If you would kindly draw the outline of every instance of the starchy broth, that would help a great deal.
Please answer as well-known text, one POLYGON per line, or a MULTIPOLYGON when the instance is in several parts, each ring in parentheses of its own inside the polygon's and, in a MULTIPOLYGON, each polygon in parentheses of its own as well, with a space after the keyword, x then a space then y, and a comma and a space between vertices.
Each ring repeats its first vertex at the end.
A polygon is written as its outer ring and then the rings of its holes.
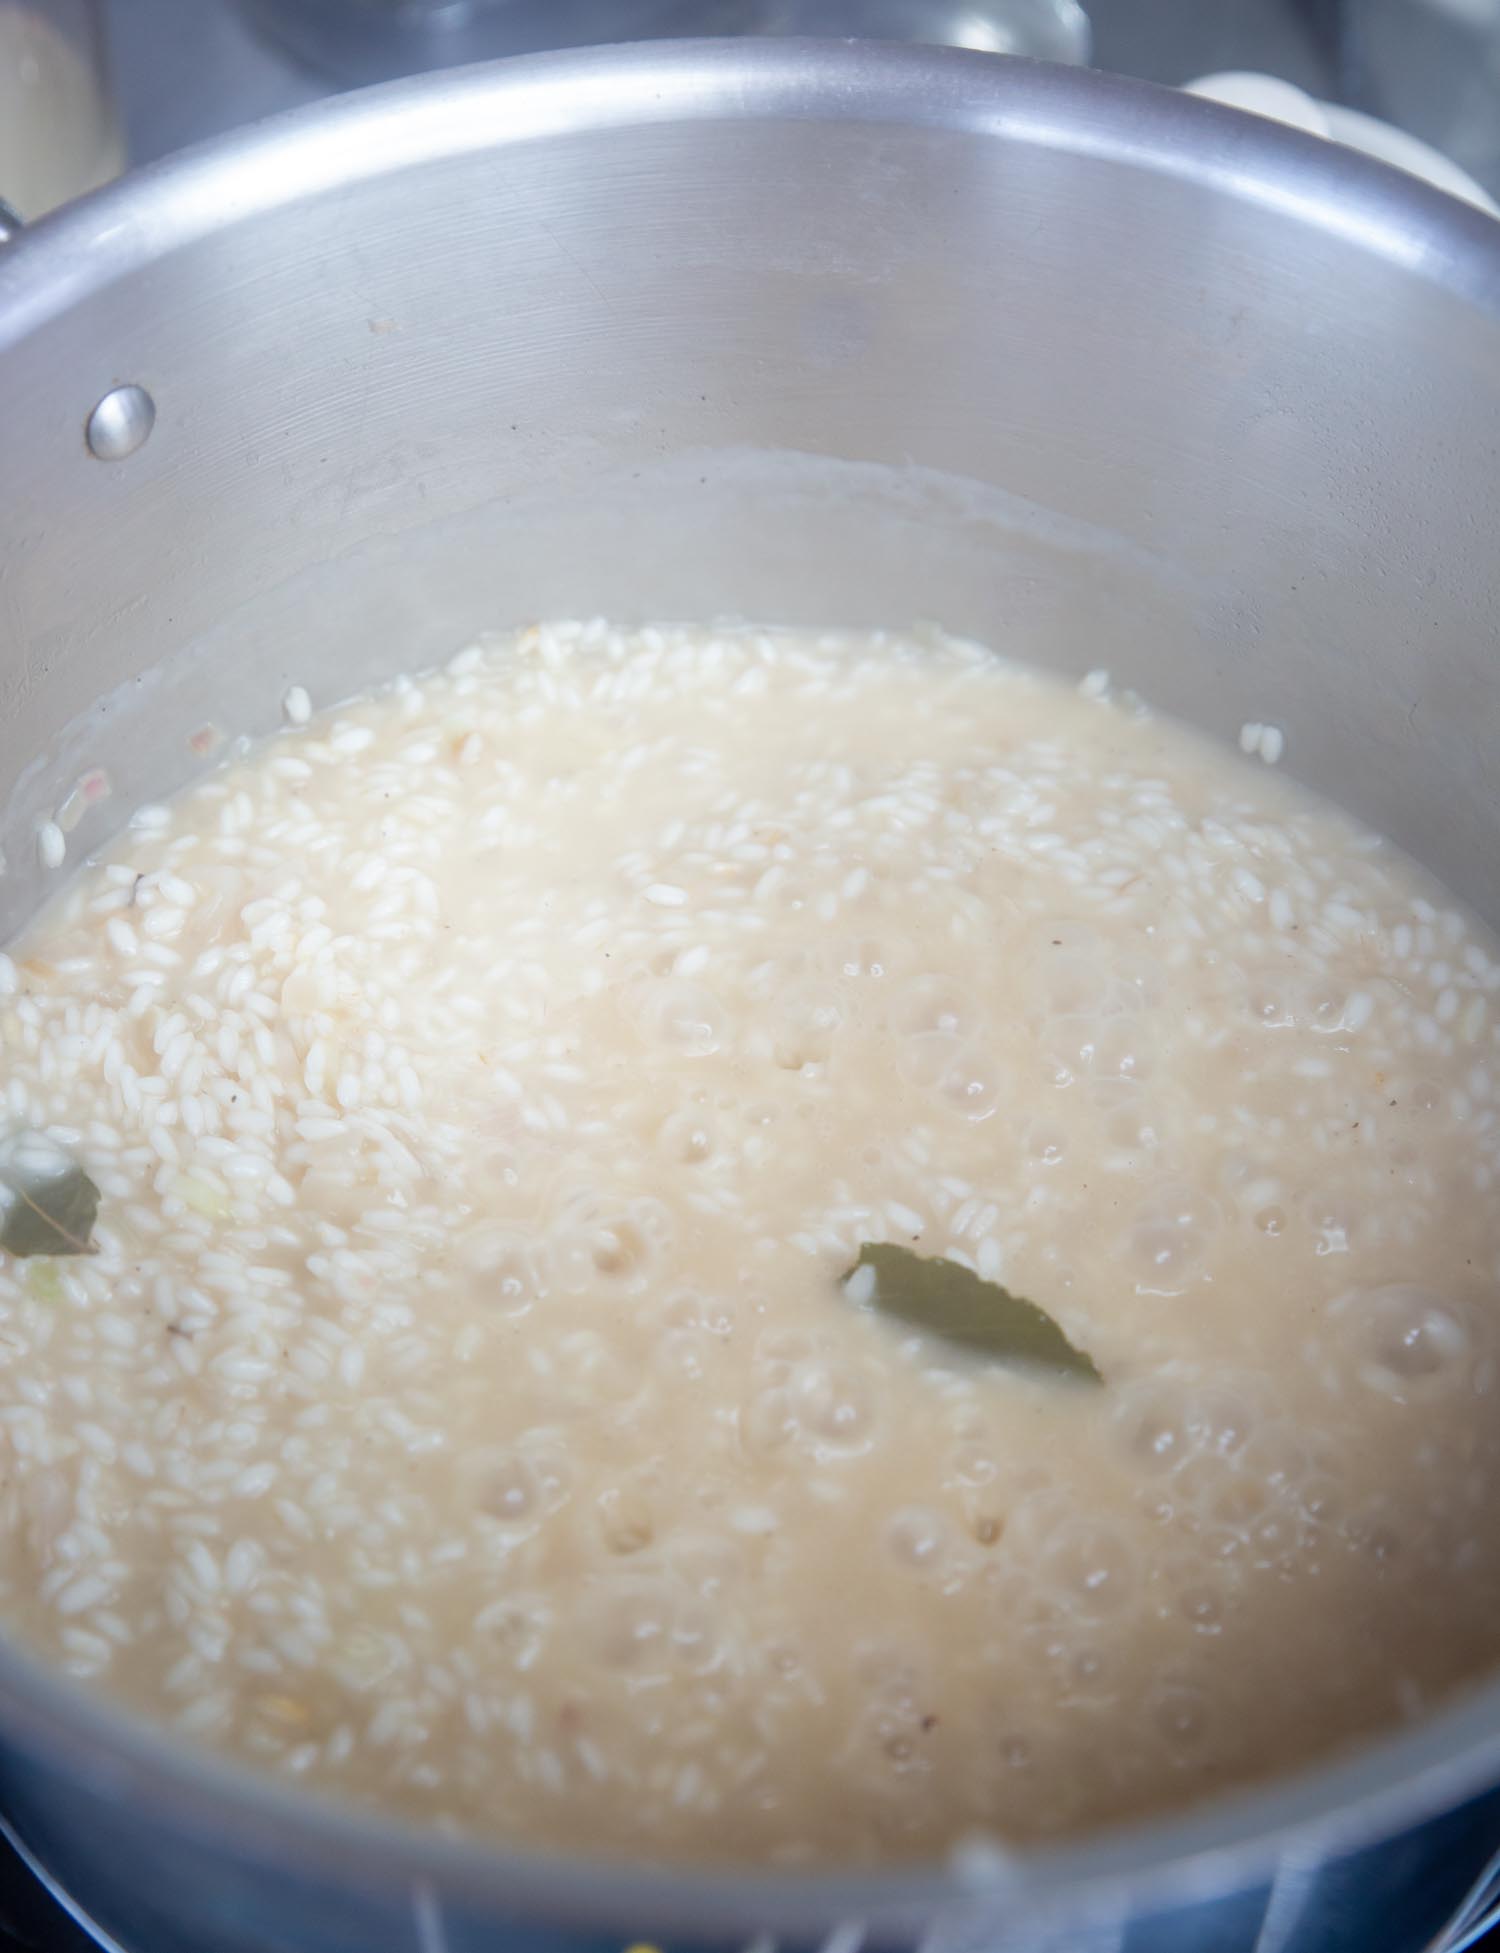
POLYGON ((617 632, 600 623, 535 626, 321 716, 294 690, 286 733, 133 820, 0 957, 0 1142, 65 1148, 100 1188, 93 1256, 0 1260, 0 1618, 64 1669, 189 1738, 335 1795, 484 1836, 688 1860, 831 1864, 932 1856, 977 1831, 1024 1843, 1146 1813, 1288 1768, 1425 1711, 1500 1653, 1496 1012, 1500 947, 1407 859, 1286 779, 1086 680, 1081 690, 947 638, 683 628, 617 632), (875 1241, 957 1261, 1043 1307, 1103 1374, 1098 1388, 974 1358, 890 1320, 841 1278, 875 1241))

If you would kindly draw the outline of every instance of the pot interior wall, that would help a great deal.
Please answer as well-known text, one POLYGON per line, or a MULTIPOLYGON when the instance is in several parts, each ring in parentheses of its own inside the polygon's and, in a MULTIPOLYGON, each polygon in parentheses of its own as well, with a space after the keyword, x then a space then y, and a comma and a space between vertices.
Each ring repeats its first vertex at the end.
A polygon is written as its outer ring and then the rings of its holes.
POLYGON ((72 237, 24 242, 0 271, 0 313, 35 261, 129 237, 131 261, 27 329, 23 305, 0 363, 0 497, 8 517, 0 564, 0 789, 9 872, 0 883, 0 934, 12 933, 44 892, 31 836, 83 771, 102 764, 116 790, 73 835, 74 860, 139 801, 176 789, 201 765, 187 741, 204 724, 255 735, 272 727, 291 681, 325 702, 457 648, 473 631, 555 613, 944 625, 1070 672, 1102 665, 1149 698, 1231 739, 1246 718, 1284 726, 1291 769, 1387 829, 1484 911, 1500 909, 1490 796, 1500 742, 1490 657, 1498 580, 1478 510, 1500 428, 1500 337, 1491 318, 1383 248, 1211 183, 1068 149, 1004 117, 960 63, 947 125, 791 113, 770 96, 706 121, 695 101, 583 131, 554 126, 483 146, 455 111, 450 155, 433 132, 330 166, 336 135, 262 162, 257 207, 204 228, 195 211, 152 220, 126 191, 71 219, 72 237), (93 460, 80 437, 89 406, 125 379, 148 386, 159 415, 146 447, 121 463, 93 460))

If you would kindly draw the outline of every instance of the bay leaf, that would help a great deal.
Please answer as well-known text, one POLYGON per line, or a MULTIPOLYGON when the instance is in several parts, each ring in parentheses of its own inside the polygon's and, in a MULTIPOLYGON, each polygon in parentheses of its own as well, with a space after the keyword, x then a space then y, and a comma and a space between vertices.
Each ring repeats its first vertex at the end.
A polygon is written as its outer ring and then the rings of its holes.
POLYGON ((896 1243, 863 1244, 857 1261, 841 1279, 846 1285, 861 1268, 873 1268, 875 1280, 869 1303, 881 1314, 981 1356, 1001 1362, 1049 1370, 1086 1383, 1102 1385, 1103 1377, 1090 1356, 1073 1344, 1057 1323, 1038 1305, 946 1258, 921 1256, 896 1243))
POLYGON ((98 1252, 91 1239, 100 1201, 99 1188, 81 1167, 64 1159, 61 1165, 33 1171, 17 1166, 13 1160, 0 1169, 0 1179, 11 1196, 0 1224, 0 1250, 18 1258, 78 1256, 98 1252))

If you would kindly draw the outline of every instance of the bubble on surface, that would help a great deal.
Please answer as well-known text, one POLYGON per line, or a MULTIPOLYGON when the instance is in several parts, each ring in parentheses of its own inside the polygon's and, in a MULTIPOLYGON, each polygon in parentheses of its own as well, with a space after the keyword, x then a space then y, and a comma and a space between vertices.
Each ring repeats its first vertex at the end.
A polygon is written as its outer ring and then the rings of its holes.
POLYGON ((1148 1156, 1158 1151, 1160 1142, 1158 1130, 1152 1115, 1133 1092, 1122 1096, 1117 1103, 1101 1108, 1104 1112, 1104 1133, 1110 1145, 1126 1153, 1148 1156))
POLYGON ((1114 1699, 1118 1692, 1121 1667, 1119 1651, 1105 1640, 1060 1638, 1050 1643, 1047 1652, 1062 1702, 1069 1705, 1080 1703, 1102 1705, 1114 1699))
POLYGON ((767 1330, 758 1338, 755 1349, 755 1363, 758 1377, 771 1384, 789 1382, 797 1367, 820 1353, 812 1334, 797 1328, 778 1327, 767 1330))
POLYGON ((713 1672, 723 1663, 727 1650, 723 1624, 716 1610, 703 1597, 690 1595, 679 1599, 673 1612, 669 1631, 671 1656, 675 1666, 692 1674, 703 1675, 713 1672))
POLYGON ((1208 1700, 1199 1688, 1183 1682, 1160 1683, 1150 1691, 1147 1708, 1150 1725, 1171 1750, 1182 1753, 1200 1752, 1208 1738, 1210 1727, 1208 1700))
POLYGON ((668 1329, 701 1328, 704 1322, 705 1298, 698 1290, 685 1288, 673 1292, 665 1298, 661 1312, 661 1320, 668 1329))
POLYGON ((376 1689, 401 1668, 409 1657, 399 1637, 361 1624, 340 1639, 330 1663, 333 1674, 346 1687, 362 1693, 376 1689))
POLYGON ((1350 1549, 1361 1558, 1381 1567, 1391 1564, 1403 1553, 1405 1544, 1401 1530, 1388 1501, 1378 1498, 1366 1502, 1345 1517, 1338 1529, 1350 1549))
POLYGON ((902 1565, 923 1570, 935 1568, 949 1544, 949 1529, 941 1513, 931 1508, 912 1505, 899 1508, 886 1527, 886 1543, 893 1557, 902 1565))
POLYGON ((1272 1498, 1269 1488, 1259 1479, 1243 1470, 1231 1467, 1226 1472, 1222 1482, 1211 1493, 1204 1508, 1205 1514, 1214 1524, 1237 1530, 1249 1528, 1262 1519, 1272 1498))
POLYGON ((674 1613, 674 1596, 663 1583, 652 1583, 607 1593, 596 1606, 592 1637, 596 1658, 609 1668, 628 1670, 640 1675, 666 1672, 670 1666, 669 1639, 674 1613))
POLYGON ((1212 1583, 1202 1578, 1190 1578, 1175 1593, 1175 1610, 1195 1633, 1214 1637, 1223 1631, 1228 1607, 1227 1595, 1212 1583))
POLYGON ((952 1458, 952 1474, 960 1485, 975 1487, 989 1486, 997 1477, 999 1468, 992 1446, 966 1434, 964 1440, 955 1448, 952 1458))
POLYGON ((1287 1575, 1295 1570, 1297 1561, 1308 1541, 1307 1529, 1296 1509, 1284 1507, 1265 1511, 1247 1530, 1247 1551, 1251 1564, 1262 1569, 1275 1569, 1287 1575))
POLYGON ((1076 1047, 1079 1069, 1092 1081, 1107 1084, 1123 1083, 1138 1084, 1152 1072, 1152 1051, 1141 1028, 1129 1019, 1102 1021, 1090 1027, 1076 1047))
POLYGON ((602 1275, 628 1281, 641 1276, 651 1260, 652 1244, 636 1222, 630 1216, 622 1216, 593 1235, 591 1242, 591 1255, 595 1267, 602 1275))
POLYGON ((1200 1444, 1225 1458, 1238 1456, 1263 1421, 1262 1394, 1252 1378, 1236 1382, 1215 1381, 1199 1387, 1194 1393, 1189 1409, 1190 1424, 1200 1444))
POLYGON ((765 1665, 774 1679, 782 1683, 796 1682, 805 1673, 806 1659, 804 1648, 794 1636, 784 1635, 764 1643, 761 1650, 765 1665))
POLYGON ((697 1108, 686 1108, 672 1115, 664 1121, 658 1132, 658 1143, 665 1157, 674 1162, 690 1166, 708 1166, 718 1155, 722 1146, 717 1125, 711 1114, 697 1108))
POLYGON ((1028 967, 1027 990, 1036 1008, 1047 1018, 1092 1017, 1110 1012, 1118 993, 1108 946, 1094 929, 1084 924, 1061 920, 1036 924, 1024 949, 1028 967))
POLYGON ((1244 1559, 1246 1547, 1245 1533, 1240 1528, 1218 1523, 1206 1523, 1198 1529, 1195 1537, 1198 1548, 1204 1556, 1206 1563, 1217 1563, 1223 1567, 1235 1567, 1244 1559))
POLYGON ((837 990, 830 984, 805 982, 794 987, 776 1003, 773 1032, 773 1058, 778 1068, 795 1071, 826 1064, 832 1055, 835 1039, 844 1021, 844 1008, 837 990))
POLYGON ((842 977, 853 980, 881 980, 890 976, 893 965, 893 957, 891 945, 873 937, 852 938, 842 946, 837 959, 838 972, 842 977))
POLYGON ((738 1300, 722 1294, 710 1294, 694 1289, 683 1288, 672 1291, 664 1300, 659 1315, 663 1342, 675 1332, 692 1332, 698 1347, 705 1360, 712 1348, 732 1339, 741 1323, 744 1308, 738 1300))
POLYGON ((1027 1126, 1025 1143, 1028 1156, 1041 1166, 1052 1167, 1062 1164, 1068 1154, 1069 1136, 1066 1128, 1058 1122, 1046 1120, 1034 1120, 1027 1126))
POLYGON ((577 1330, 558 1340, 550 1383, 560 1402, 573 1411, 597 1412, 607 1407, 622 1404, 638 1391, 641 1379, 637 1368, 626 1352, 600 1331, 577 1330))
POLYGON ((848 1451, 865 1448, 871 1441, 876 1421, 873 1394, 868 1382, 856 1366, 830 1358, 814 1357, 797 1366, 787 1392, 790 1413, 798 1429, 810 1437, 820 1448, 848 1451))
POLYGON ((1250 1428, 1245 1434, 1240 1454, 1240 1465, 1247 1475, 1278 1493, 1298 1489, 1312 1472, 1316 1447, 1291 1419, 1273 1417, 1250 1428))
POLYGON ((726 1592, 742 1579, 746 1570, 742 1548, 738 1542, 719 1532, 674 1531, 667 1539, 663 1555, 674 1577, 685 1590, 712 1599, 726 1592))
POLYGON ((506 1524, 521 1524, 537 1515, 541 1503, 541 1492, 534 1472, 525 1458, 519 1454, 501 1452, 490 1457, 477 1467, 477 1501, 481 1510, 506 1524))
POLYGON ((548 1271, 552 1283, 565 1294, 580 1294, 601 1285, 638 1293, 650 1285, 672 1240, 673 1226, 671 1212, 661 1200, 639 1198, 626 1205, 615 1204, 593 1189, 574 1190, 560 1205, 560 1219, 548 1242, 548 1271))
POLYGON ((1087 1620, 1102 1620, 1119 1614, 1133 1599, 1137 1585, 1137 1564, 1127 1543, 1116 1530, 1101 1521, 1076 1516, 1060 1523, 1046 1538, 1037 1557, 1038 1576, 1068 1610, 1087 1620))
POLYGON ((522 1441, 520 1448, 539 1494, 541 1510, 547 1514, 557 1511, 570 1499, 575 1482, 575 1467, 566 1442, 556 1431, 544 1431, 529 1435, 522 1441))
POLYGON ((775 1383, 755 1391, 741 1409, 738 1426, 741 1444, 752 1457, 763 1457, 782 1449, 793 1440, 797 1432, 797 1421, 785 1383, 775 1383))
POLYGON ((939 1098, 947 1107, 972 1123, 980 1123, 992 1117, 1006 1097, 1007 1078, 1004 1068, 985 1052, 972 1046, 964 1046, 950 1061, 937 1077, 936 1088, 939 1098))
POLYGON ((1398 1401, 1437 1391, 1466 1376, 1473 1354, 1473 1336, 1458 1306, 1437 1292, 1415 1284, 1388 1284, 1378 1288, 1347 1290, 1330 1305, 1330 1317, 1351 1342, 1359 1377, 1370 1389, 1398 1401))
POLYGON ((630 988, 624 1000, 627 1011, 643 1036, 685 1056, 707 1057, 724 1047, 729 1032, 729 1015, 721 1001, 707 989, 686 979, 662 977, 644 980, 630 988))
POLYGON ((1202 1189, 1185 1183, 1161 1187, 1140 1206, 1128 1238, 1128 1251, 1138 1292, 1171 1297, 1183 1293, 1199 1272, 1221 1223, 1219 1205, 1202 1189))
POLYGON ((1023 950, 1027 968, 1026 993, 1035 1012, 1043 1019, 1098 1019, 1136 1014, 1148 1010, 1160 999, 1162 970, 1151 954, 1123 945, 1116 935, 1101 932, 1088 923, 1071 920, 1043 921, 1033 926, 1023 950))
POLYGON ((858 1714, 843 1756, 863 1793, 903 1786, 913 1787, 931 1774, 935 1761, 929 1730, 924 1728, 922 1714, 912 1711, 899 1711, 874 1703, 858 1714))
POLYGON ((926 974, 907 981, 896 994, 891 1009, 891 1027, 897 1035, 909 1041, 927 1037, 944 1037, 962 1042, 973 1036, 980 1028, 979 1014, 970 995, 948 977, 936 974, 926 974))
POLYGON ((922 1089, 936 1089, 941 1081, 962 1059, 965 1048, 964 1040, 947 1032, 930 1031, 918 1033, 902 1040, 897 1052, 897 1066, 901 1076, 909 1083, 922 1089))
POLYGON ((656 1342, 652 1352, 652 1365, 661 1375, 683 1383, 695 1383, 702 1379, 708 1367, 712 1344, 698 1326, 684 1326, 670 1330, 656 1342))
POLYGON ((1178 1503, 1173 1496, 1170 1482, 1166 1482, 1166 1490, 1153 1481, 1141 1488, 1136 1497, 1136 1502, 1139 1508, 1153 1525, 1165 1527, 1173 1525, 1177 1521, 1179 1513, 1178 1503))
POLYGON ((550 1635, 553 1617, 549 1603, 540 1596, 516 1593, 501 1597, 482 1608, 474 1618, 474 1630, 482 1645, 492 1650, 512 1668, 522 1671, 532 1668, 544 1652, 550 1635))
POLYGON ((1326 1472, 1315 1472, 1303 1481, 1300 1487, 1300 1503, 1302 1512, 1309 1521, 1318 1526, 1337 1526, 1343 1515, 1345 1507, 1345 1494, 1343 1482, 1333 1474, 1326 1472))
POLYGON ((1352 1200, 1336 1191, 1317 1190, 1303 1201, 1301 1211, 1304 1225, 1313 1237, 1314 1252, 1320 1257, 1347 1254, 1361 1244, 1361 1215, 1352 1200))
POLYGON ((718 1341, 727 1341, 734 1336, 740 1320, 740 1310, 738 1304, 723 1296, 714 1296, 706 1299, 701 1320, 705 1330, 718 1341))
POLYGON ((983 1548, 996 1547, 1003 1539, 1007 1521, 1006 1510, 991 1494, 965 1490, 960 1502, 967 1530, 975 1542, 983 1548))
POLYGON ((628 1483, 604 1489, 596 1496, 595 1507, 599 1531, 607 1551, 616 1556, 627 1556, 642 1551, 654 1541, 655 1529, 650 1503, 640 1486, 628 1483))
POLYGON ((1116 1425, 1128 1453, 1140 1467, 1152 1473, 1172 1473, 1198 1446, 1186 1391, 1171 1381, 1155 1381, 1127 1388, 1121 1396, 1115 1414, 1116 1425))
POLYGON ((514 1231, 501 1226, 486 1225, 470 1232, 461 1251, 466 1265, 476 1277, 476 1288, 484 1307, 508 1318, 523 1317, 546 1291, 539 1258, 532 1244, 514 1231))

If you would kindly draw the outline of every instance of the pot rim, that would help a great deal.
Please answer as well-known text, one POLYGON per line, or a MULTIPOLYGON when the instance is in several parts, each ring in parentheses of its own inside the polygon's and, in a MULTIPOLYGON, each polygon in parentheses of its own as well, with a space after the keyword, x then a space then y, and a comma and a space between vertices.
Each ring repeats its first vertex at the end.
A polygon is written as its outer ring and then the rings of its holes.
MULTIPOLYGON (((1168 89, 1092 72, 935 48, 768 39, 640 44, 519 58, 361 90, 257 124, 163 160, 45 219, 0 250, 0 353, 115 282, 213 232, 349 185, 468 154, 578 133, 670 122, 805 119, 944 128, 1197 182, 1363 248, 1500 321, 1500 223, 1424 183, 1318 138, 1168 89)), ((23 1649, 0 1642, 0 1728, 46 1772, 61 1772, 94 1796, 152 1803, 163 1825, 275 1867, 407 1891, 420 1911, 441 1893, 552 1921, 635 1931, 821 1930, 856 1919, 877 1939, 911 1934, 945 1907, 1118 1920, 1147 1906, 1197 1901, 1402 1830, 1500 1778, 1500 1679, 1470 1691, 1430 1720, 1297 1774, 1171 1815, 1017 1853, 985 1852, 960 1866, 832 1873, 694 1870, 464 1842, 319 1799, 207 1752, 180 1746, 161 1730, 68 1683, 23 1649)))

